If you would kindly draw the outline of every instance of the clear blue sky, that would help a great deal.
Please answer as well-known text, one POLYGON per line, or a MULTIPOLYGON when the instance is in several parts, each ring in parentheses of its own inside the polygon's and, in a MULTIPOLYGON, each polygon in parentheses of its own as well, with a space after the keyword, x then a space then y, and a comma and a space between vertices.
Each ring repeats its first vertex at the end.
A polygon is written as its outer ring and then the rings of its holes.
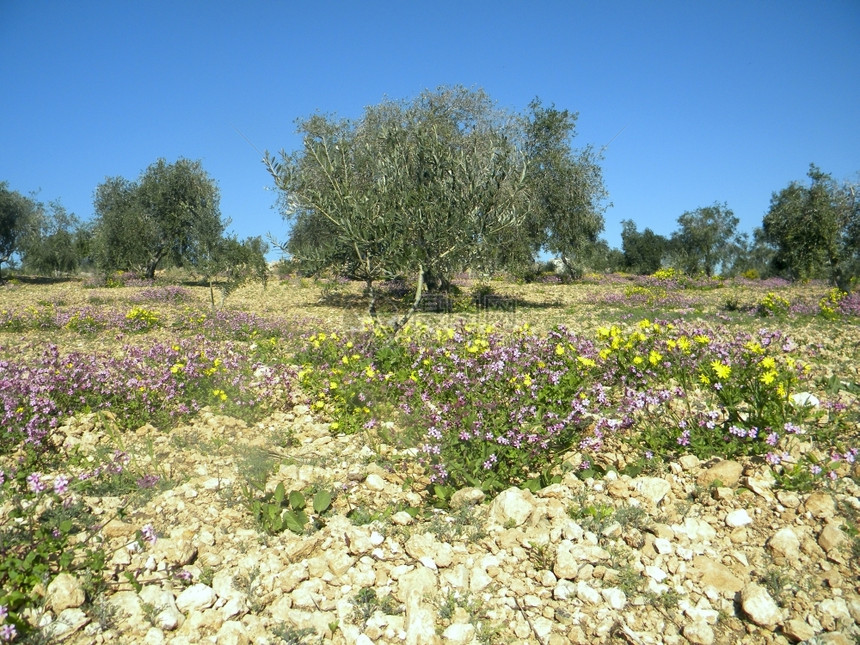
POLYGON ((613 206, 606 213, 605 239, 620 247, 620 221, 625 218, 663 234, 671 233, 681 212, 725 201, 748 231, 761 223, 772 193, 804 177, 811 161, 840 180, 854 178, 860 167, 860 4, 857 0, 701 2, 468 1, 399 2, 175 1, 120 2, 0 0, 0 66, 3 94, 0 104, 0 178, 22 194, 37 190, 40 201, 59 200, 80 218, 91 218, 93 189, 109 175, 134 179, 158 157, 199 159, 221 189, 221 211, 239 237, 272 233, 283 239, 287 228, 275 209, 272 183, 253 148, 237 132, 238 128, 259 150, 297 149, 294 121, 318 110, 350 118, 384 98, 411 98, 424 89, 453 84, 482 88, 503 107, 522 112, 533 97, 579 113, 577 146, 608 144, 602 168, 613 206))

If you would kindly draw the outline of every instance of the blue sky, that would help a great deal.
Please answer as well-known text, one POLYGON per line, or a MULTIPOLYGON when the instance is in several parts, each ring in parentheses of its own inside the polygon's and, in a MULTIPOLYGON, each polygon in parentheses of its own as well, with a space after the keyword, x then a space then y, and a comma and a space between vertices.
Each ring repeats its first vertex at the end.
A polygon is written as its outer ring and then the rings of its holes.
POLYGON ((857 0, 704 2, 455 1, 411 2, 160 1, 136 2, 0 0, 0 68, 4 91, 0 106, 0 180, 45 202, 57 199, 81 218, 91 218, 93 189, 109 175, 134 179, 156 159, 197 158, 221 188, 221 210, 239 237, 271 233, 282 239, 288 230, 274 207, 276 194, 257 153, 238 131, 261 150, 297 149, 294 120, 319 111, 352 118, 384 98, 412 98, 424 89, 456 84, 482 88, 502 107, 522 112, 532 98, 580 113, 574 146, 605 146, 603 173, 613 206, 606 213, 605 239, 619 248, 622 218, 668 235, 682 212, 725 201, 748 231, 760 224, 772 195, 793 180, 803 180, 811 161, 840 180, 856 178, 860 165, 860 4, 857 0))

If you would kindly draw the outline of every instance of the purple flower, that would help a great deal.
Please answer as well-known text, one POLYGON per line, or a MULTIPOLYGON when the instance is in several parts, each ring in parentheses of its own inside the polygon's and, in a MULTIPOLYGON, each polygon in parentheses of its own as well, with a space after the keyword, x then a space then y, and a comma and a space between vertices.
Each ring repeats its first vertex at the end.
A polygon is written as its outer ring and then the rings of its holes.
POLYGON ((154 528, 151 524, 145 524, 141 530, 141 534, 144 540, 150 544, 154 544, 157 540, 157 535, 154 528))
POLYGON ((41 476, 38 472, 34 472, 29 475, 26 480, 31 491, 35 493, 39 493, 45 490, 45 485, 41 480, 41 476))
POLYGON ((766 443, 771 446, 776 446, 779 440, 779 436, 776 432, 772 432, 768 434, 766 439, 766 443))
POLYGON ((820 474, 822 469, 819 465, 815 464, 812 464, 809 469, 811 474, 816 475, 820 474))
POLYGON ((54 492, 59 495, 65 494, 68 490, 69 478, 66 476, 61 474, 56 477, 54 483, 54 492))
POLYGON ((4 642, 10 642, 17 637, 17 631, 15 625, 8 623, 0 626, 0 639, 4 642))

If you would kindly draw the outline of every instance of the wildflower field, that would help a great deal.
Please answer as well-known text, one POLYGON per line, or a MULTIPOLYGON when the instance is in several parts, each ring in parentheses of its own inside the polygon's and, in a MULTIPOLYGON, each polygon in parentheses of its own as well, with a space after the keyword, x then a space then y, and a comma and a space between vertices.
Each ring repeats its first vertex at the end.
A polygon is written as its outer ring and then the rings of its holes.
MULTIPOLYGON (((132 517, 149 490, 164 490, 181 482, 183 473, 160 473, 152 457, 130 449, 129 437, 163 436, 205 411, 254 423, 301 403, 334 434, 362 435, 410 451, 417 472, 410 485, 428 507, 445 508, 454 492, 464 487, 477 487, 490 497, 514 485, 539 490, 570 472, 597 480, 609 470, 631 475, 659 471, 681 456, 744 458, 768 464, 778 487, 795 490, 837 486, 842 478, 860 478, 860 294, 838 292, 823 284, 790 285, 779 281, 692 280, 668 273, 649 277, 589 276, 575 285, 458 279, 458 292, 445 306, 416 314, 398 334, 365 319, 360 284, 291 277, 241 289, 212 310, 207 289, 189 285, 119 281, 111 284, 9 282, 0 288, 0 640, 11 643, 34 632, 46 586, 59 572, 70 571, 85 579, 91 598, 110 584, 100 530, 110 518, 93 514, 94 498, 113 497, 120 516, 132 517), (101 424, 111 439, 95 446, 69 441, 61 430, 84 419, 101 424)), ((128 546, 141 550, 158 537, 158 518, 138 518, 138 530, 128 546)), ((246 512, 249 524, 265 522, 265 505, 250 492, 246 512)), ((394 283, 385 286, 390 307, 408 301, 408 292, 394 283)), ((313 499, 314 511, 322 513, 331 501, 322 495, 313 499)))

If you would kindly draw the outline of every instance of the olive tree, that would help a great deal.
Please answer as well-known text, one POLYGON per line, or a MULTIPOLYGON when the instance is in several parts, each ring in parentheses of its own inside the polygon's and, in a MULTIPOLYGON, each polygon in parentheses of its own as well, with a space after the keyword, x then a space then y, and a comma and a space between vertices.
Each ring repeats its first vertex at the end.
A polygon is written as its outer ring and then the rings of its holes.
POLYGON ((22 240, 20 253, 23 267, 27 270, 43 275, 53 275, 73 273, 86 261, 89 254, 89 227, 73 214, 68 212, 59 201, 52 201, 46 205, 38 203, 22 240))
POLYGON ((374 282, 403 274, 414 276, 417 284, 414 303, 399 325, 414 311, 425 288, 444 289, 453 273, 468 268, 487 272, 531 263, 541 247, 560 254, 570 266, 602 229, 601 201, 604 196, 599 168, 590 149, 574 155, 569 148, 576 116, 532 102, 530 115, 523 116, 499 109, 483 91, 454 87, 424 92, 411 101, 387 101, 366 108, 358 120, 344 120, 319 114, 297 122, 303 146, 292 153, 266 154, 264 161, 279 190, 282 214, 292 224, 289 238, 283 247, 307 271, 330 269, 365 282, 370 299, 369 313, 375 317, 374 282))
POLYGON ((528 164, 527 171, 530 213, 522 239, 531 242, 532 251, 544 249, 559 257, 568 274, 577 277, 581 274, 586 258, 590 257, 604 227, 603 215, 607 193, 604 187, 597 153, 589 146, 575 152, 571 146, 578 114, 553 107, 544 107, 536 98, 529 105, 530 112, 525 121, 525 153, 528 164))
POLYGON ((702 273, 709 277, 713 276, 718 267, 727 266, 737 252, 738 246, 737 227, 739 220, 725 203, 714 203, 713 205, 686 212, 678 218, 679 229, 672 234, 671 239, 672 253, 679 268, 691 275, 702 273))
POLYGON ((454 271, 467 267, 490 266, 499 261, 504 249, 517 243, 521 227, 527 215, 525 158, 515 142, 515 122, 496 110, 484 92, 453 88, 424 93, 411 102, 387 101, 367 109, 359 121, 334 120, 320 115, 298 122, 304 145, 300 151, 277 158, 267 154, 265 162, 282 194, 282 213, 295 224, 286 248, 297 258, 320 267, 334 267, 365 281, 370 298, 369 313, 376 316, 374 281, 407 273, 416 277, 415 302, 396 327, 403 324, 417 306, 426 283, 442 287, 454 271))
POLYGON ((0 182, 0 269, 3 263, 10 264, 14 255, 20 251, 28 229, 31 225, 38 210, 38 204, 34 200, 8 188, 8 182, 0 182))
POLYGON ((798 279, 825 276, 836 286, 847 290, 852 277, 860 276, 860 209, 856 197, 856 185, 847 182, 840 184, 812 163, 808 172, 809 186, 794 182, 778 193, 773 194, 769 209, 762 221, 763 238, 775 248, 773 263, 775 269, 793 279, 798 279))
POLYGON ((631 220, 622 220, 622 230, 621 234, 624 266, 626 270, 638 274, 651 274, 657 271, 661 266, 669 247, 669 240, 665 237, 655 233, 649 228, 645 228, 643 232, 638 231, 635 223, 631 220))
POLYGON ((214 181, 202 168, 200 162, 181 158, 172 164, 160 159, 146 169, 136 182, 121 177, 107 178, 95 191, 94 203, 96 218, 94 247, 97 263, 104 271, 121 270, 137 270, 151 279, 160 263, 167 257, 180 265, 193 256, 200 245, 217 241, 221 236, 224 229, 219 207, 219 191, 214 181))

